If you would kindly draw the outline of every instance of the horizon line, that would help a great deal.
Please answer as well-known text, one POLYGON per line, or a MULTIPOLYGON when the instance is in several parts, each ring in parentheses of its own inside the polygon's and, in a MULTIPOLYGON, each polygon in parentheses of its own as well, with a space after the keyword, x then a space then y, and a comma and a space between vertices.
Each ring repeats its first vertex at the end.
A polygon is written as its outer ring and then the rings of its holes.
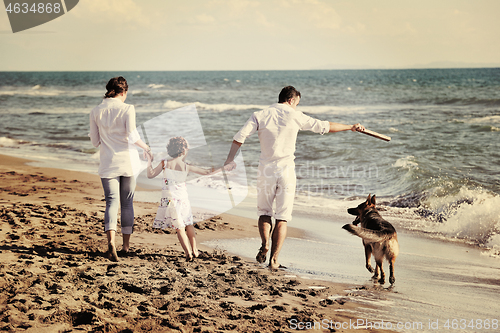
POLYGON ((391 68, 387 67, 357 68, 332 68, 300 69, 229 69, 214 69, 194 70, 190 69, 178 70, 125 70, 121 69, 101 70, 0 70, 0 73, 7 72, 115 72, 119 71, 128 72, 256 72, 269 71, 273 72, 286 71, 342 71, 347 70, 351 71, 374 70, 418 70, 441 69, 493 69, 500 68, 500 64, 496 65, 491 65, 482 67, 478 66, 450 67, 397 67, 391 68))

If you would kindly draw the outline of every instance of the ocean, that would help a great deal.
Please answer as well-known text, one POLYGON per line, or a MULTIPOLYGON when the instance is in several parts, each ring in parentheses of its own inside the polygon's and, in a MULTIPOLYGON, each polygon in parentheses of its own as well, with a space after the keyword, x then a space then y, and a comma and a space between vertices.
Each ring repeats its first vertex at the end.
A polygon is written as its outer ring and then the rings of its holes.
MULTIPOLYGON (((129 82, 128 102, 136 107, 138 126, 178 108, 195 106, 206 142, 214 147, 215 154, 222 164, 234 135, 253 112, 276 102, 280 89, 287 85, 294 85, 302 94, 299 110, 318 119, 350 124, 359 122, 370 129, 392 137, 392 141, 387 142, 357 133, 350 132, 319 135, 309 132, 300 133, 297 141, 296 166, 298 178, 296 212, 304 212, 326 218, 345 214, 345 208, 370 194, 376 194, 378 203, 399 227, 448 239, 466 242, 490 251, 493 256, 500 250, 500 69, 354 70, 279 71, 133 72, 0 72, 0 153, 35 159, 44 165, 96 173, 99 155, 88 139, 90 110, 101 102, 107 79, 122 74, 129 82)), ((255 134, 242 146, 249 196, 255 196, 255 181, 259 152, 258 138, 255 134)), ((204 159, 193 151, 187 160, 203 166, 204 159)), ((162 154, 165 142, 160 137, 155 153, 162 154)))
MULTIPOLYGON (((346 132, 320 135, 305 131, 298 134, 296 156, 297 188, 293 219, 288 225, 305 230, 305 239, 288 238, 280 254, 280 262, 287 266, 288 274, 351 284, 348 299, 362 304, 356 314, 361 318, 403 325, 392 329, 407 332, 432 331, 435 324, 457 332, 494 331, 498 326, 498 304, 500 259, 500 68, 473 69, 265 71, 175 72, 0 72, 0 153, 34 160, 33 165, 96 173, 100 157, 88 138, 90 110, 101 102, 108 79, 122 74, 129 82, 129 94, 126 102, 134 105, 140 134, 152 146, 156 161, 166 156, 165 146, 169 137, 183 132, 190 136, 189 163, 205 167, 222 165, 232 142, 232 138, 253 112, 275 103, 282 86, 293 85, 303 93, 298 110, 318 119, 350 124, 359 122, 369 129, 390 136, 392 140, 387 142, 358 133, 346 132), (354 219, 345 210, 359 204, 369 194, 375 194, 381 214, 397 228, 401 251, 396 264, 396 288, 381 288, 369 280, 370 275, 365 269, 361 241, 340 228, 354 219)), ((256 218, 256 177, 260 148, 256 133, 246 141, 237 160, 238 172, 212 178, 192 178, 190 198, 194 207, 256 218), (214 199, 212 190, 231 193, 230 198, 221 204, 214 199)), ((260 239, 250 238, 241 240, 215 240, 206 244, 250 258, 255 256, 260 239)), ((158 202, 160 196, 158 179, 149 180, 141 173, 138 182, 143 191, 136 192, 136 200, 158 202)), ((332 301, 342 297, 331 295, 332 301)))

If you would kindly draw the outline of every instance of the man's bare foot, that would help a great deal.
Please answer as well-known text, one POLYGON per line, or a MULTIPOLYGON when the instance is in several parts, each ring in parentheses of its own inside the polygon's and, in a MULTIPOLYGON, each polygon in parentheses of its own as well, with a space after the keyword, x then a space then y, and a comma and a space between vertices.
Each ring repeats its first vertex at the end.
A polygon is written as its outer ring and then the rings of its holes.
POLYGON ((269 261, 269 268, 274 271, 280 269, 286 269, 286 267, 278 263, 277 258, 273 258, 272 256, 269 261))
POLYGON ((266 261, 266 257, 268 250, 263 246, 262 245, 256 257, 256 261, 260 263, 262 263, 266 261))
POLYGON ((269 269, 273 271, 276 271, 282 266, 278 263, 270 263, 268 267, 269 267, 269 269))
POLYGON ((108 245, 108 258, 110 261, 117 262, 119 261, 118 255, 116 251, 116 249, 113 245, 109 244, 108 245))
POLYGON ((274 264, 269 264, 269 269, 273 271, 277 271, 279 269, 284 269, 288 268, 278 263, 274 264))

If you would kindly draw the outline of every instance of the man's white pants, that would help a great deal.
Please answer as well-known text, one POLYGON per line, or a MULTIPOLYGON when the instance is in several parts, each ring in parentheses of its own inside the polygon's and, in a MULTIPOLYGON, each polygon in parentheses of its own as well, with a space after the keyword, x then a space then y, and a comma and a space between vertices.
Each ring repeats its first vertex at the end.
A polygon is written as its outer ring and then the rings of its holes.
POLYGON ((296 185, 295 165, 277 168, 276 166, 264 165, 259 165, 257 181, 257 207, 259 216, 265 215, 273 217, 277 220, 291 221, 292 217, 292 213, 294 201, 296 185), (273 204, 275 201, 275 210, 273 213, 273 204))

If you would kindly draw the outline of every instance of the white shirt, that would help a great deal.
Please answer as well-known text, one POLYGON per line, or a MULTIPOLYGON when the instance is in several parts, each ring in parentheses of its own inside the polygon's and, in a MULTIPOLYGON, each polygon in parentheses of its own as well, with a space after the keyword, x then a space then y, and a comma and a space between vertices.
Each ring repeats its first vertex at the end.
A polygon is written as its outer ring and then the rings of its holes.
POLYGON ((301 112, 296 110, 289 106, 281 103, 276 103, 266 109, 259 111, 253 113, 246 123, 233 138, 237 142, 244 143, 245 139, 257 131, 261 147, 260 164, 281 168, 294 165, 296 142, 297 135, 299 130, 307 130, 322 134, 328 133, 330 128, 329 121, 321 121, 306 115, 301 112))
POLYGON ((136 129, 135 112, 134 106, 127 104, 116 98, 105 98, 102 103, 93 109, 90 114, 90 137, 93 145, 96 147, 100 146, 100 164, 98 173, 101 178, 112 178, 120 176, 133 176, 134 174, 132 167, 133 164, 137 163, 138 157, 137 151, 132 144, 138 141, 140 137, 136 129))

